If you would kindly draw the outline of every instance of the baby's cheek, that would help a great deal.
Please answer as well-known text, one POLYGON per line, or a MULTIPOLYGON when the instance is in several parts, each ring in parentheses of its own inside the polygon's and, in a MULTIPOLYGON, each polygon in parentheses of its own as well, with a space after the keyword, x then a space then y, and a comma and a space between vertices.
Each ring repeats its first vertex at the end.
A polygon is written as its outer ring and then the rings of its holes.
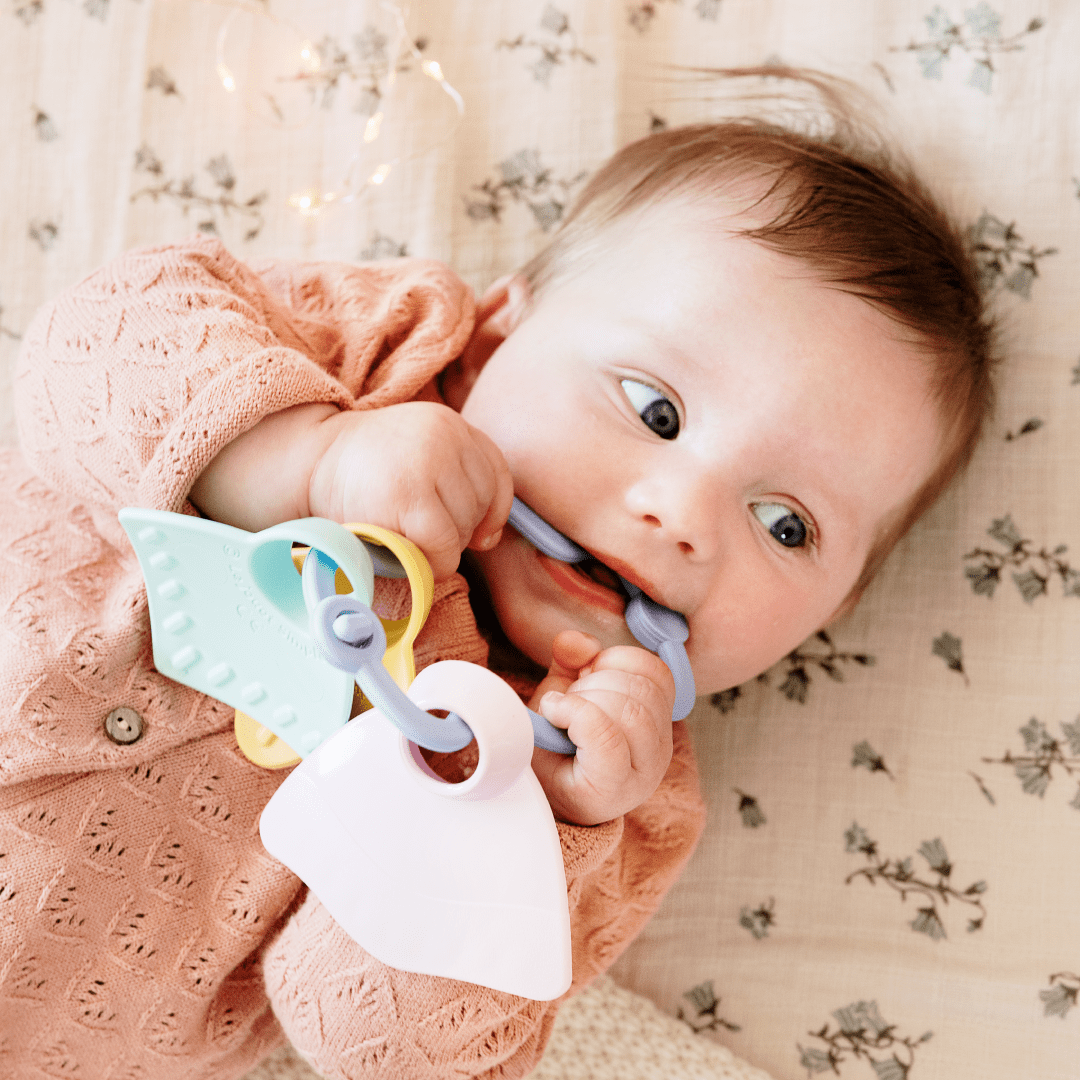
POLYGON ((697 696, 719 692, 739 685, 756 677, 789 651, 792 646, 779 651, 767 640, 762 640, 760 625, 751 618, 737 626, 725 621, 718 625, 692 620, 690 636, 686 644, 687 653, 694 675, 697 696))

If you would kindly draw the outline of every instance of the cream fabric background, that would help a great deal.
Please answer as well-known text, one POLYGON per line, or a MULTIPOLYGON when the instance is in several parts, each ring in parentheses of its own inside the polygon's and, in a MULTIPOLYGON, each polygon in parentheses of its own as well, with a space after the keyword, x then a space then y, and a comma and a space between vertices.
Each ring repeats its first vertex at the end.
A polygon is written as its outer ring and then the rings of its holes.
MULTIPOLYGON (((358 84, 341 75, 336 102, 293 132, 263 124, 215 75, 215 35, 233 7, 185 0, 3 0, 0 4, 0 438, 13 440, 9 372, 20 332, 40 303, 125 247, 176 239, 210 223, 235 253, 359 259, 405 252, 448 260, 478 289, 533 254, 581 179, 617 147, 651 128, 715 114, 708 92, 673 79, 671 66, 725 66, 779 60, 847 75, 883 100, 894 134, 984 248, 988 283, 1005 328, 1000 407, 970 473, 903 542, 856 613, 734 696, 700 704, 689 721, 709 788, 710 827, 691 865, 659 915, 612 972, 617 982, 683 1019, 651 1023, 649 1045, 669 1048, 692 1035, 708 1064, 649 1063, 639 1044, 603 1033, 588 1016, 596 1007, 640 1027, 648 1005, 607 985, 566 1011, 540 1076, 601 1076, 595 1047, 605 1045, 619 1077, 726 1075, 714 1039, 783 1080, 819 1073, 880 1080, 1074 1080, 1080 1072, 1080 930, 1078 926, 1080 802, 1080 646, 1080 483, 1080 313, 1074 300, 1080 260, 1080 6, 1071 0, 501 0, 427 0, 413 4, 408 27, 464 97, 464 121, 453 131, 450 102, 409 57, 388 102, 383 135, 362 154, 358 169, 403 157, 381 185, 316 217, 302 217, 286 200, 305 186, 335 187, 362 129, 358 84), (995 590, 974 591, 980 565, 1001 570, 995 590)), ((374 3, 258 3, 246 9, 305 19, 348 49, 369 22, 384 33, 388 15, 374 3)), ((267 60, 239 44, 238 78, 267 60)), ((274 1075, 304 1075, 303 1066, 283 1056, 274 1075)))

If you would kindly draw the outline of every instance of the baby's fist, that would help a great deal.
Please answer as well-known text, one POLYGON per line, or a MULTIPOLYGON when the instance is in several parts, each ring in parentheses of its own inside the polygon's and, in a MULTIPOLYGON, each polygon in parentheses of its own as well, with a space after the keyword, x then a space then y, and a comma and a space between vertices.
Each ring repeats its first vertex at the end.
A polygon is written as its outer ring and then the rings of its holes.
POLYGON ((493 441, 444 404, 417 401, 361 412, 342 412, 326 420, 334 436, 312 472, 309 501, 313 513, 340 521, 370 522, 393 530, 413 541, 427 557, 436 580, 447 578, 457 568, 462 550, 468 546, 485 550, 497 544, 513 498, 513 481, 505 459, 493 441))
POLYGON ((597 639, 578 631, 564 631, 557 636, 552 646, 553 664, 538 688, 531 705, 556 726, 565 729, 578 748, 575 756, 569 757, 536 748, 532 766, 557 817, 570 822, 587 825, 610 820, 640 805, 655 791, 667 769, 672 753, 672 713, 675 697, 674 679, 662 660, 643 649, 631 646, 618 646, 602 650, 597 639))

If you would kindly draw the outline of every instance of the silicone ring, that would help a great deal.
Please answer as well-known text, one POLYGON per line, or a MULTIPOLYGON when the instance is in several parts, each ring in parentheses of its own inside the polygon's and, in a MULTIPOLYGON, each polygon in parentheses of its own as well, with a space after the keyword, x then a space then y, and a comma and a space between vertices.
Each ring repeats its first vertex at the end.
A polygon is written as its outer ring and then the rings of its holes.
POLYGON ((477 665, 451 660, 433 664, 420 672, 409 689, 408 696, 420 710, 449 710, 465 718, 477 742, 479 762, 469 779, 457 784, 449 784, 432 775, 412 743, 403 736, 401 746, 407 762, 415 768, 418 781, 447 799, 486 800, 499 795, 514 783, 524 770, 530 767, 533 748, 533 730, 524 706, 513 689, 494 673, 477 665))

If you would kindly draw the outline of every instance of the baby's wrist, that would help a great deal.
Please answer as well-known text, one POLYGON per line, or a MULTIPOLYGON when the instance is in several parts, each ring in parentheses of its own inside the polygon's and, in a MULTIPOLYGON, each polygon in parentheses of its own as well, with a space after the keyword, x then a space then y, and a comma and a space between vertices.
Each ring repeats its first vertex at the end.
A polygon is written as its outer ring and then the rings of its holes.
POLYGON ((254 532, 278 523, 315 514, 308 503, 312 472, 326 449, 323 422, 338 412, 330 403, 312 403, 292 407, 267 416, 223 448, 197 478, 189 493, 189 500, 208 518, 254 532))

